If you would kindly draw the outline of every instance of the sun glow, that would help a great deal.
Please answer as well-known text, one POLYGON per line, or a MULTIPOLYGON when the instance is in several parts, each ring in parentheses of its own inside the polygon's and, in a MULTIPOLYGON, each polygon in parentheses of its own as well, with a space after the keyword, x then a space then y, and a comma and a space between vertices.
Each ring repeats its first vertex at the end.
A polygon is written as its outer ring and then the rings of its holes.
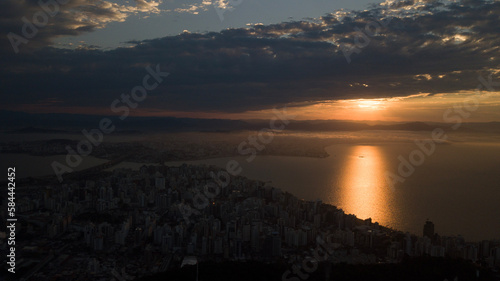
POLYGON ((362 145, 349 148, 349 157, 340 179, 341 193, 341 204, 348 212, 353 213, 364 219, 371 217, 377 221, 387 223, 392 220, 390 213, 386 212, 387 205, 390 203, 391 198, 385 177, 387 161, 381 148, 376 146, 370 146, 362 145))
POLYGON ((356 100, 357 105, 359 108, 370 109, 381 109, 383 106, 382 101, 378 100, 356 100))
MULTIPOLYGON (((439 93, 431 95, 427 93, 418 93, 413 95, 398 97, 330 100, 312 103, 308 102, 289 104, 283 110, 295 120, 327 120, 331 119, 340 120, 408 122, 413 121, 443 122, 443 113, 466 100, 473 98, 478 94, 474 91, 464 91, 453 93, 439 93)), ((249 119, 271 119, 276 117, 276 109, 268 109, 242 112, 238 113, 214 112, 197 112, 167 111, 163 109, 150 109, 144 110, 139 108, 130 113, 136 116, 172 116, 180 118, 196 118, 249 119)), ((500 92, 490 92, 480 99, 479 109, 473 113, 468 121, 480 122, 496 120, 500 111, 500 92)), ((40 104, 24 104, 23 109, 30 108, 32 113, 55 112, 55 107, 47 105, 43 111, 37 110, 40 104)), ((71 107, 58 112, 88 112, 84 107, 80 108, 71 107)), ((94 114, 107 114, 108 108, 95 109, 94 114)), ((49 100, 50 105, 55 101, 49 100)))

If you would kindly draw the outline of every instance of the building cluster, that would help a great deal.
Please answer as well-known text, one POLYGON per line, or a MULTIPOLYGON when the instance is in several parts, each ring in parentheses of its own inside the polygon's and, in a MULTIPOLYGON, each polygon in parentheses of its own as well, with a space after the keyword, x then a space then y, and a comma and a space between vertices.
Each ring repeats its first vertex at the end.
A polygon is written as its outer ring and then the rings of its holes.
POLYGON ((8 142, 0 143, 0 152, 5 153, 28 153, 34 155, 59 155, 67 153, 65 146, 69 144, 73 144, 73 142, 68 140, 55 140, 51 141, 43 141, 21 142, 8 142))
MULTIPOLYGON (((233 156, 241 156, 237 148, 242 138, 236 138, 237 135, 231 135, 227 138, 217 135, 213 136, 207 141, 204 134, 203 137, 192 136, 188 138, 180 136, 167 140, 154 140, 135 142, 128 141, 124 142, 105 142, 93 147, 91 156, 103 159, 115 159, 126 156, 129 162, 146 163, 163 163, 167 161, 178 161, 197 160, 205 158, 213 158, 233 156)), ((78 140, 64 139, 54 139, 46 141, 20 141, 0 142, 0 152, 5 153, 18 153, 43 156, 54 155, 64 155, 69 153, 68 147, 76 152, 78 140)), ((276 137, 275 141, 267 145, 265 150, 258 152, 261 154, 294 156, 315 157, 327 157, 328 155, 323 148, 325 144, 324 140, 309 141, 292 139, 293 141, 283 138, 276 137)))
POLYGON ((426 221, 423 228, 423 236, 418 237, 409 233, 399 234, 393 241, 388 249, 388 257, 396 261, 401 259, 405 256, 420 256, 443 257, 462 258, 491 268, 500 267, 500 241, 494 241, 484 240, 476 243, 470 242, 466 242, 462 236, 441 236, 434 231, 434 224, 430 221, 426 221))
MULTIPOLYGON (((500 266, 500 241, 484 241, 480 243, 466 243, 462 237, 438 237, 427 223, 423 238, 403 233, 372 223, 371 219, 361 220, 321 201, 304 201, 262 182, 239 177, 232 177, 229 185, 220 189, 216 196, 210 196, 209 204, 198 210, 193 201, 197 194, 204 194, 206 185, 214 182, 210 172, 217 172, 215 167, 183 165, 179 167, 143 166, 138 170, 118 169, 82 179, 72 179, 62 184, 22 187, 17 188, 16 204, 20 227, 17 228, 19 245, 18 266, 27 280, 52 280, 57 277, 75 280, 106 280, 123 277, 132 278, 148 275, 178 266, 184 256, 196 256, 198 260, 231 261, 255 260, 265 262, 281 260, 293 263, 299 262, 312 255, 319 244, 328 245, 328 258, 331 262, 366 263, 397 262, 406 256, 446 256, 461 257, 493 267, 500 266)), ((0 212, 4 220, 7 215, 4 207, 0 212)))

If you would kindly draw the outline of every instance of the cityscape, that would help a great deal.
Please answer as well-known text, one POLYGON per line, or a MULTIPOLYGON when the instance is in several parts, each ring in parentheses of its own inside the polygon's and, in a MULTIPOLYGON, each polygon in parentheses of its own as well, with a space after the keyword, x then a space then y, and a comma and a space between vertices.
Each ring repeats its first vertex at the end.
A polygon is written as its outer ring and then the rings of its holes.
POLYGON ((0 219, 0 281, 153 281, 160 280, 237 281, 500 281, 500 30, 500 0, 128 0, 1 0, 0 5, 0 165, 0 219))
MULTIPOLYGON (((184 165, 177 167, 143 165, 139 170, 119 169, 69 180, 62 184, 39 185, 35 179, 16 188, 16 214, 20 227, 16 228, 16 273, 22 276, 20 280, 52 280, 59 278, 63 280, 133 280, 177 268, 186 257, 194 256, 200 263, 208 261, 255 261, 266 263, 281 261, 299 265, 309 257, 320 257, 333 264, 373 264, 396 263, 408 257, 441 257, 460 258, 476 264, 478 268, 493 269, 500 265, 500 240, 469 242, 459 236, 448 237, 437 234, 432 221, 426 221, 421 234, 406 233, 385 227, 369 219, 363 220, 336 207, 317 201, 305 201, 262 182, 237 176, 213 198, 205 208, 197 209, 193 200, 195 194, 201 192, 218 171, 216 167, 184 165), (323 246, 321 253, 312 249, 323 246)), ((294 276, 290 272, 283 275, 283 281, 294 276)), ((8 219, 7 210, 2 210, 2 219, 8 219)), ((2 240, 8 239, 4 231, 2 240)), ((2 251, 8 250, 5 242, 2 251)))

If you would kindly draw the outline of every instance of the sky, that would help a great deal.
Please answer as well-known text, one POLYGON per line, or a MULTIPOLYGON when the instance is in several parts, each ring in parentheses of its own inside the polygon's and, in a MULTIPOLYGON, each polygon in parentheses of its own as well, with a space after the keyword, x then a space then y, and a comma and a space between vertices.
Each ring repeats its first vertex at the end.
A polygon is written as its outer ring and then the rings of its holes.
POLYGON ((206 118, 255 119, 271 118, 274 108, 285 107, 299 119, 377 120, 385 121, 445 121, 450 118, 450 110, 472 122, 500 121, 500 61, 498 57, 500 36, 500 2, 472 0, 454 1, 412 0, 401 1, 249 0, 203 0, 199 1, 149 0, 119 1, 81 0, 47 0, 42 8, 36 0, 1 0, 0 5, 0 64, 0 80, 1 110, 43 113, 119 114, 111 107, 115 100, 120 99, 142 84, 148 68, 170 73, 129 111, 131 115, 206 118))
MULTIPOLYGON (((200 33, 217 32, 229 28, 243 28, 252 23, 274 24, 287 21, 300 20, 319 17, 329 12, 339 9, 364 9, 375 2, 368 0, 349 1, 345 0, 316 0, 312 1, 296 0, 243 0, 223 1, 203 0, 201 1, 151 1, 142 3, 150 3, 150 9, 141 13, 130 13, 124 21, 111 22, 106 27, 74 37, 66 37, 56 40, 58 46, 67 48, 69 44, 76 46, 83 44, 111 48, 122 46, 130 46, 126 42, 133 40, 143 40, 178 35, 185 31, 200 33)), ((108 1, 119 5, 134 6, 134 1, 108 1)), ((142 2, 136 1, 135 5, 142 2)))

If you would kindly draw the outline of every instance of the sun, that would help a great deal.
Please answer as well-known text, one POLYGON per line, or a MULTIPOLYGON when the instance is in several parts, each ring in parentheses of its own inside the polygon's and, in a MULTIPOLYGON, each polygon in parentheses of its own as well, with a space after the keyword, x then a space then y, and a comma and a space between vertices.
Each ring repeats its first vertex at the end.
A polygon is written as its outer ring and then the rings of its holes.
POLYGON ((382 102, 383 101, 377 100, 363 100, 365 99, 356 101, 356 103, 359 108, 368 109, 372 109, 377 110, 375 109, 380 109, 383 107, 382 102))

